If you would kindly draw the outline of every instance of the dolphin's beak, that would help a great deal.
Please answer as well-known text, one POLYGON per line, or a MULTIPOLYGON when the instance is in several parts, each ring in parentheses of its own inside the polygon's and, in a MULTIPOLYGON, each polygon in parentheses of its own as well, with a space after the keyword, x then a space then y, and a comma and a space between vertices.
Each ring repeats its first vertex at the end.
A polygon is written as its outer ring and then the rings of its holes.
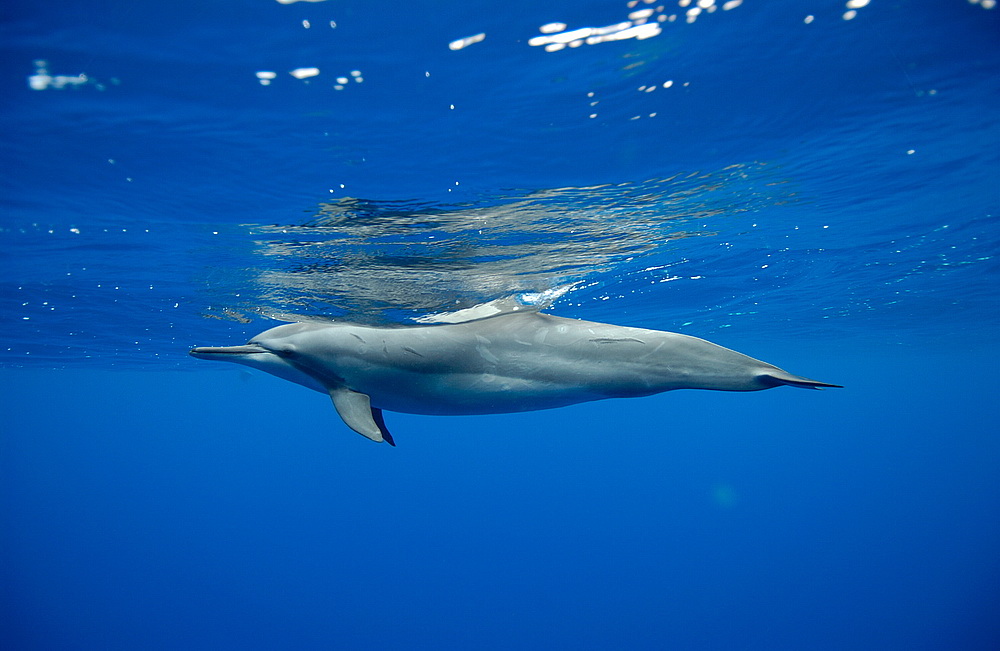
POLYGON ((256 344, 247 344, 247 345, 220 347, 196 347, 190 350, 189 354, 194 357, 201 359, 218 360, 223 360, 229 357, 255 354, 268 353, 269 351, 262 347, 256 344))

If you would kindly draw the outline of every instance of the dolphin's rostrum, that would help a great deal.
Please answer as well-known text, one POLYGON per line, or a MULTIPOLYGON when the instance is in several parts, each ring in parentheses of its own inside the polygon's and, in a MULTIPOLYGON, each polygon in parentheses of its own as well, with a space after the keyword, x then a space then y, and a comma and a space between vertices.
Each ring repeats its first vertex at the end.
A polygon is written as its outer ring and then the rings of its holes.
POLYGON ((546 409, 599 399, 644 396, 671 390, 689 388, 728 391, 756 391, 784 385, 810 389, 839 386, 804 378, 734 351, 688 335, 563 318, 524 310, 454 324, 387 327, 375 327, 350 324, 305 322, 282 325, 259 334, 246 345, 226 347, 196 347, 189 352, 197 358, 229 361, 255 367, 331 396, 335 408, 347 426, 373 441, 394 443, 383 421, 382 410, 421 414, 491 414, 546 409))

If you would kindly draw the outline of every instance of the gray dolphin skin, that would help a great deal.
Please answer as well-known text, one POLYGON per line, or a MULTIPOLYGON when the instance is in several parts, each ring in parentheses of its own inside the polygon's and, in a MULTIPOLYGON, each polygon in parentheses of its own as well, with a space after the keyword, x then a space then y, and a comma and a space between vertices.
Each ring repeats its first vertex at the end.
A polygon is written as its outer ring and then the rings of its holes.
POLYGON ((782 369, 696 337, 681 334, 570 319, 525 310, 455 324, 383 327, 335 323, 300 322, 283 325, 264 331, 242 346, 193 348, 189 353, 198 359, 223 360, 251 366, 331 396, 335 408, 347 426, 373 441, 394 443, 383 421, 382 410, 419 414, 455 415, 504 413, 546 409, 600 399, 644 396, 677 389, 704 389, 724 391, 756 391, 784 385, 802 388, 841 387, 790 374, 782 369))

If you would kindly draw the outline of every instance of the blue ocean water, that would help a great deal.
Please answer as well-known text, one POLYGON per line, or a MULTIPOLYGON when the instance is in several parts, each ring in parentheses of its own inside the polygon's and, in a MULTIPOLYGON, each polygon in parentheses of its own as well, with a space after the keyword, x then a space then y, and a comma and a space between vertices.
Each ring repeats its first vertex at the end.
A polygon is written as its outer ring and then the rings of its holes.
POLYGON ((0 29, 3 140, 0 185, 0 381, 4 418, 0 442, 0 647, 16 649, 991 649, 1000 647, 1000 422, 991 389, 997 362, 1000 129, 1000 11, 992 0, 601 2, 218 2, 137 3, 89 0, 4 7, 0 29), (513 415, 465 417, 386 416, 398 446, 376 445, 347 430, 323 396, 269 376, 191 359, 190 346, 239 344, 282 319, 328 317, 371 323, 398 323, 513 296, 559 315, 698 335, 845 390, 736 393, 686 391, 513 415))

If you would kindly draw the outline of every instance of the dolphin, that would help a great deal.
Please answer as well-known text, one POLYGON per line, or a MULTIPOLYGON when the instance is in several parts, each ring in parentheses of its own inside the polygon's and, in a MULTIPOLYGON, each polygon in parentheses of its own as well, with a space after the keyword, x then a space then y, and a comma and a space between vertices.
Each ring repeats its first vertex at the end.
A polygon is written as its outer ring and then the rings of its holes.
POLYGON ((189 353, 198 359, 222 360, 250 366, 329 395, 346 426, 374 441, 395 445, 381 411, 439 415, 493 414, 546 409, 600 399, 646 396, 675 389, 703 389, 725 391, 756 391, 784 385, 812 389, 840 386, 793 375, 777 367, 699 338, 682 334, 557 317, 535 311, 522 311, 448 324, 387 327, 376 327, 345 323, 300 322, 277 326, 252 338, 246 345, 223 347, 194 347, 189 353))

